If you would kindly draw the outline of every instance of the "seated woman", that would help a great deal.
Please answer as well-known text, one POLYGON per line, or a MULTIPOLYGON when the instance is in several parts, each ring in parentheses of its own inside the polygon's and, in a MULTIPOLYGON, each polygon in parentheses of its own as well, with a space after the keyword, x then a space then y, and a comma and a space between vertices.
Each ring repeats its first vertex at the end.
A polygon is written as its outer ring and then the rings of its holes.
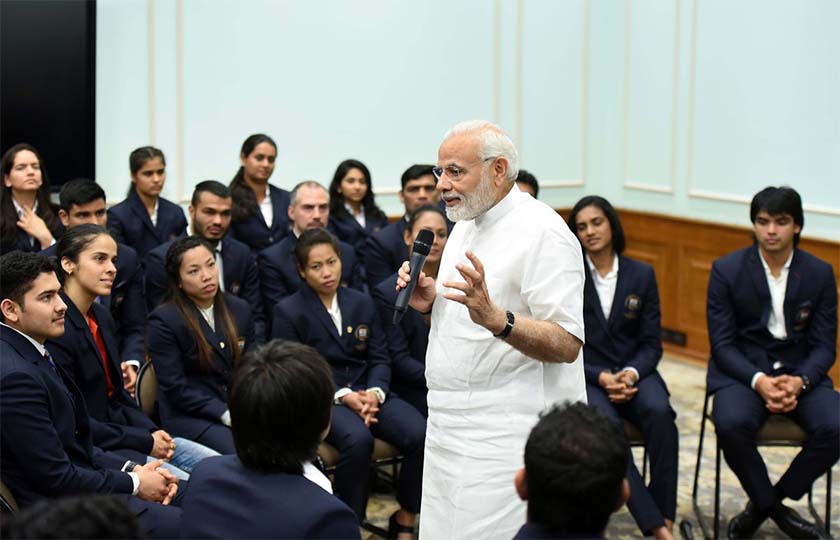
POLYGON ((388 225, 387 215, 376 205, 369 170, 361 161, 349 159, 339 163, 329 188, 330 206, 329 229, 342 241, 351 245, 364 263, 365 245, 369 235, 388 225))
POLYGON ((64 335, 46 342, 46 347, 56 362, 61 364, 83 394, 90 419, 93 442, 98 447, 122 455, 127 459, 141 464, 158 459, 168 460, 172 472, 186 480, 194 465, 202 459, 219 453, 186 439, 174 438, 154 424, 140 409, 123 388, 118 343, 114 322, 107 308, 96 302, 96 297, 106 297, 110 294, 116 271, 117 244, 107 229, 95 224, 83 224, 68 230, 59 240, 56 251, 63 288, 60 296, 67 306, 64 335))
POLYGON ((231 294, 220 292, 218 272, 212 248, 201 237, 191 236, 174 241, 166 253, 166 270, 169 282, 169 299, 151 313, 147 328, 147 348, 159 382, 159 407, 162 425, 176 436, 188 438, 224 454, 235 454, 227 401, 233 369, 242 352, 252 345, 254 328, 250 307, 247 302, 231 294))
POLYGON ((63 227, 51 208, 49 181, 39 153, 35 148, 28 144, 21 143, 13 146, 4 154, 2 160, 3 182, 0 188, 0 255, 16 250, 27 252, 37 252, 52 245, 63 231, 63 227))
POLYGON ((108 210, 107 226, 117 241, 133 248, 141 258, 148 252, 166 242, 186 234, 187 222, 183 211, 179 205, 160 197, 166 179, 165 156, 161 150, 150 146, 134 149, 129 158, 131 182, 126 199, 108 210))
POLYGON ((272 337, 295 341, 314 347, 325 357, 332 367, 335 393, 331 429, 325 441, 337 448, 340 455, 335 474, 335 493, 355 511, 360 521, 364 518, 370 459, 376 437, 392 443, 405 458, 401 473, 397 498, 402 508, 391 516, 390 529, 393 534, 410 532, 420 506, 425 420, 412 406, 389 392, 390 364, 384 334, 372 299, 364 293, 339 286, 342 263, 335 237, 323 228, 306 230, 299 238, 295 251, 299 271, 304 281, 299 291, 279 302, 274 308, 272 337))
POLYGON ((671 538, 676 509, 678 438, 674 412, 670 406, 668 389, 656 368, 662 354, 659 295, 653 269, 648 265, 621 255, 625 246, 624 234, 617 212, 607 200, 597 196, 586 196, 575 205, 568 218, 568 225, 576 234, 584 250, 587 269, 584 293, 584 319, 586 330, 584 361, 588 402, 620 425, 622 417, 637 426, 643 434, 651 465, 651 482, 647 487, 630 455, 627 476, 631 489, 628 507, 642 532, 657 538, 671 538))
MULTIPOLYGON (((373 288, 372 294, 377 306, 385 333, 390 356, 392 360, 392 379, 391 390, 416 408, 424 417, 428 417, 427 395, 428 391, 425 376, 425 360, 430 328, 428 319, 409 307, 399 324, 393 325, 394 306, 398 295, 396 288, 397 272, 373 288)), ((404 261, 410 258, 414 240, 421 229, 434 231, 435 239, 422 270, 429 277, 436 278, 441 258, 448 236, 448 228, 444 213, 438 207, 424 206, 415 210, 410 214, 403 238, 408 247, 404 261)))
POLYGON ((240 155, 241 165, 230 184, 231 197, 233 202, 230 234, 240 241, 248 245, 254 254, 280 241, 289 234, 290 226, 288 215, 290 196, 288 191, 269 184, 269 180, 274 171, 277 152, 277 147, 272 138, 264 134, 255 134, 248 137, 242 145, 240 155))
MULTIPOLYGON (((330 426, 333 396, 333 383, 329 366, 321 355, 310 347, 296 343, 276 340, 244 355, 235 371, 231 387, 230 410, 237 455, 209 459, 200 464, 193 474, 182 505, 181 538, 256 538, 263 539, 360 538, 359 521, 349 507, 307 477, 306 466, 316 456, 317 448, 330 426)), ((320 479, 329 488, 329 481, 319 471, 320 479)))

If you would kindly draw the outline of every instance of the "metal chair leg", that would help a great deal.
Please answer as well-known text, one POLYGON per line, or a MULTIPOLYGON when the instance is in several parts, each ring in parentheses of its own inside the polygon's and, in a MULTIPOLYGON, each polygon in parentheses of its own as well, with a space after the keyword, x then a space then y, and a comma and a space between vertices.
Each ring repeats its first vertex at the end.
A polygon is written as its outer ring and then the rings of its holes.
POLYGON ((721 462, 721 452, 720 445, 716 443, 716 460, 715 483, 714 508, 714 534, 713 538, 716 540, 719 538, 720 507, 720 484, 721 462))
POLYGON ((699 506, 698 502, 699 480, 703 446, 706 427, 706 419, 709 397, 708 393, 705 398, 701 421, 701 426, 698 445, 697 459, 695 468, 695 472, 692 493, 692 504, 695 515, 703 535, 706 540, 710 538, 710 532, 707 527, 705 521, 705 517, 699 506))

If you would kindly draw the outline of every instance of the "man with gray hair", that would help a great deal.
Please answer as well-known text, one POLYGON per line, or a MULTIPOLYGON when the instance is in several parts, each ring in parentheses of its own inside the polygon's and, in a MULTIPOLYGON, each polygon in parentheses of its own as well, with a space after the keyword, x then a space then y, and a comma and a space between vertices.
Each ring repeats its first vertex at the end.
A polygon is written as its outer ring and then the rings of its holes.
MULTIPOLYGON (((548 206, 521 192, 515 183, 518 171, 518 154, 512 141, 499 126, 479 120, 460 123, 447 133, 439 149, 435 173, 448 218, 457 222, 444 250, 437 281, 420 273, 410 306, 432 318, 426 364, 429 409, 423 483, 421 538, 512 538, 525 518, 526 509, 509 480, 521 466, 525 441, 540 412, 561 401, 587 401, 582 361, 584 265, 580 245, 560 216, 548 206)), ((407 262, 401 267, 398 288, 406 286, 410 270, 407 262)))

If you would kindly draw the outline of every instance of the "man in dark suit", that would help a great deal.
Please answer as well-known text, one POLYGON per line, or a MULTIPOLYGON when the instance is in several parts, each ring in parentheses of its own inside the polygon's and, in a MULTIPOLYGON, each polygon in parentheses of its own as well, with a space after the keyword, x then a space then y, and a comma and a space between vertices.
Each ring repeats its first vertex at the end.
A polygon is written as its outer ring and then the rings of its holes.
MULTIPOLYGON (((145 357, 145 321, 147 314, 146 307, 143 297, 143 274, 138 256, 135 250, 126 244, 118 243, 117 271, 110 296, 98 298, 99 303, 108 308, 117 324, 117 334, 119 338, 120 364, 126 390, 133 395, 137 371, 145 357)), ((106 195, 104 191, 97 183, 87 179, 75 179, 63 185, 59 195, 60 206, 59 217, 65 228, 70 229, 79 225, 90 223, 107 227, 106 195)), ((54 257, 57 243, 40 252, 54 257)))
MULTIPOLYGON (((227 235, 231 222, 232 200, 229 188, 222 183, 212 180, 208 180, 196 184, 189 209, 192 232, 206 240, 216 249, 216 258, 220 276, 220 286, 222 290, 246 300, 251 307, 254 321, 255 343, 262 343, 265 339, 265 322, 256 259, 247 245, 227 235)), ((168 283, 165 268, 166 251, 173 242, 169 241, 148 252, 146 263, 146 291, 149 313, 166 298, 168 283)))
POLYGON ((366 241, 364 266, 366 271, 368 285, 372 289, 383 280, 395 273, 407 256, 407 250, 404 239, 404 233, 409 215, 416 209, 425 205, 436 205, 439 201, 439 194, 436 190, 436 179, 432 171, 433 165, 416 165, 411 166, 401 176, 401 189, 398 195, 405 207, 405 213, 403 217, 370 235, 366 241))
POLYGON ((750 500, 745 510, 730 521, 729 536, 733 538, 750 538, 767 517, 772 518, 782 531, 794 538, 824 538, 826 533, 781 503, 786 498, 799 499, 808 492, 813 482, 838 460, 840 453, 840 396, 833 389, 827 373, 835 359, 837 323, 837 295, 833 270, 829 264, 796 247, 804 221, 801 200, 797 192, 789 187, 767 187, 752 199, 750 213, 756 244, 716 260, 712 267, 708 290, 707 314, 711 351, 707 380, 708 391, 714 394, 714 421, 718 439, 730 468, 736 473, 750 500), (755 436, 770 414, 783 414, 795 421, 808 435, 808 439, 783 476, 773 486, 755 443, 755 436))
POLYGON ((242 357, 233 377, 229 407, 237 455, 208 458, 196 467, 191 478, 191 487, 185 498, 181 538, 359 538, 359 524, 352 509, 321 487, 326 479, 320 472, 318 482, 310 480, 303 464, 315 458, 318 446, 329 428, 332 406, 333 384, 329 366, 318 352, 305 345, 276 340, 242 357))
MULTIPOLYGON (((306 230, 326 227, 329 217, 329 193, 323 186, 314 181, 304 181, 295 186, 291 192, 290 204, 287 210, 289 219, 292 224, 292 233, 281 241, 261 251, 258 255, 258 263, 263 305, 265 309, 265 318, 270 322, 273 309, 277 302, 299 290, 301 281, 296 262, 294 252, 298 237, 306 230)), ((363 266, 351 244, 338 241, 342 264, 341 285, 366 292, 366 288, 363 266)))
POLYGON ((526 524, 516 533, 515 540, 574 538, 602 538, 611 514, 622 507, 630 495, 630 487, 624 476, 627 469, 629 448, 622 433, 615 424, 593 407, 579 402, 554 407, 543 415, 530 434, 525 447, 524 467, 517 472, 514 481, 519 496, 528 503, 526 524))
POLYGON ((146 534, 156 538, 171 538, 176 534, 181 510, 167 506, 178 491, 178 482, 171 474, 159 468, 162 462, 158 460, 142 465, 125 462, 115 455, 103 452, 92 445, 87 409, 82 394, 60 366, 55 364, 44 347, 44 341, 63 334, 66 306, 59 296, 60 285, 55 275, 56 266, 53 259, 29 253, 13 252, 0 258, 0 313, 3 317, 0 329, 0 471, 3 480, 21 506, 28 506, 39 499, 84 493, 123 494, 130 507, 135 511, 146 534))

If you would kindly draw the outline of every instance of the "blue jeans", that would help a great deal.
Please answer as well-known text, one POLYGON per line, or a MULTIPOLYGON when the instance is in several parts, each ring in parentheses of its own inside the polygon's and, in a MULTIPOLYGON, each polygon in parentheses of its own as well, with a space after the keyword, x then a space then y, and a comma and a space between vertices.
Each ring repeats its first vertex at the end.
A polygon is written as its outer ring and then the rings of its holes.
MULTIPOLYGON (((193 441, 186 439, 175 437, 173 439, 176 446, 174 454, 171 460, 163 463, 163 467, 174 474, 178 478, 184 480, 189 480, 190 473, 198 463, 205 458, 220 455, 217 451, 193 441)), ((154 461, 156 459, 148 455, 146 463, 154 461)))

